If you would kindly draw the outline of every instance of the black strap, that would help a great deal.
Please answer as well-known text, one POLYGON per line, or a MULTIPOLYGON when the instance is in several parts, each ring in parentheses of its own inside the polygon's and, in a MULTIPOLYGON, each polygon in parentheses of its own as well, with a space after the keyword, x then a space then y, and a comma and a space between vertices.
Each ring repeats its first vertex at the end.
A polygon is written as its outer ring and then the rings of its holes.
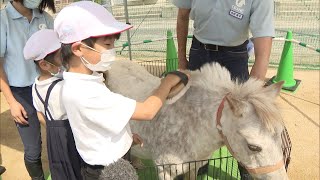
MULTIPOLYGON (((48 104, 49 98, 52 90, 55 85, 59 82, 63 80, 64 79, 58 79, 54 81, 49 87, 47 91, 47 92, 44 104, 45 110, 45 112, 48 112, 51 119, 51 120, 55 120, 52 118, 50 111, 49 113, 48 104)), ((47 115, 46 116, 47 118, 47 115)))
MULTIPOLYGON (((38 97, 43 104, 43 105, 45 105, 45 101, 43 100, 39 92, 38 91, 36 83, 35 85, 35 89, 38 97)), ((44 107, 45 111, 45 116, 47 121, 48 120, 47 113, 48 109, 45 108, 45 106, 44 107)), ((50 119, 53 119, 51 114, 49 111, 48 113, 50 117, 50 119)))
POLYGON ((38 97, 43 104, 44 104, 44 101, 40 95, 40 94, 37 89, 37 85, 35 83, 35 90, 38 97))
POLYGON ((48 105, 49 98, 52 90, 55 85, 59 82, 63 80, 64 79, 58 79, 53 82, 52 83, 49 87, 47 91, 47 93, 44 101, 41 96, 40 95, 40 94, 37 89, 36 85, 35 83, 35 88, 37 95, 42 103, 44 104, 45 114, 46 119, 49 120, 54 120, 49 110, 48 105), (49 114, 49 118, 48 116, 49 114))
POLYGON ((180 71, 173 71, 169 72, 165 75, 172 74, 177 75, 181 80, 181 81, 185 86, 187 84, 189 79, 188 80, 188 76, 184 73, 180 71))

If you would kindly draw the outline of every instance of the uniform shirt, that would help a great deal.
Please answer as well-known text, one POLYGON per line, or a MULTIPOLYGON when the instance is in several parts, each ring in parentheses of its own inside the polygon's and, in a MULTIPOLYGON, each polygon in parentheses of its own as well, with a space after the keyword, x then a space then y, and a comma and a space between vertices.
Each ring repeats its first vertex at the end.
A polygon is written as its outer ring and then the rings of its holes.
MULTIPOLYGON (((48 103, 48 108, 51 115, 54 120, 67 120, 67 117, 65 109, 62 103, 61 96, 61 89, 63 85, 63 81, 59 81, 53 88, 50 95, 48 103)), ((54 77, 41 81, 39 81, 36 77, 35 82, 32 88, 33 105, 37 111, 41 112, 45 115, 44 105, 39 98, 35 90, 35 84, 37 87, 37 89, 42 99, 45 100, 48 88, 52 83, 54 81, 58 79, 59 78, 54 77)), ((48 116, 48 120, 51 120, 49 114, 48 116)))
POLYGON ((101 165, 105 166, 116 161, 123 156, 129 149, 132 143, 132 134, 128 123, 135 110, 136 102, 133 100, 112 92, 103 83, 104 79, 101 74, 94 73, 93 75, 88 75, 68 72, 64 72, 64 85, 62 89, 62 99, 65 106, 74 137, 77 149, 81 157, 87 164, 94 165, 101 165))
POLYGON ((33 61, 25 61, 23 54, 23 49, 28 38, 34 33, 39 30, 43 28, 53 28, 53 19, 48 13, 44 12, 41 15, 38 9, 33 9, 33 15, 32 19, 29 23, 27 18, 22 15, 12 6, 11 2, 8 2, 6 8, 1 10, 0 31, 0 38, 1 42, 0 51, 0 57, 4 58, 4 69, 6 73, 8 78, 8 82, 10 86, 20 87, 24 87, 32 85, 37 75, 36 67, 33 61))
POLYGON ((274 37, 273 10, 273 0, 172 0, 173 4, 179 8, 190 9, 190 19, 194 20, 194 36, 201 42, 207 44, 214 44, 224 46, 237 46, 242 44, 249 38, 249 28, 254 38, 261 37, 274 37))

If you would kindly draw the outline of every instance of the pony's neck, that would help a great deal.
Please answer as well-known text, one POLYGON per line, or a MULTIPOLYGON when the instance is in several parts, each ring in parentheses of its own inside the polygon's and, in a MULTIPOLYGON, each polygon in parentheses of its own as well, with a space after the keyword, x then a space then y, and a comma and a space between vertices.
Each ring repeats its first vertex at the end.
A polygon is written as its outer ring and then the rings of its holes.
POLYGON ((194 112, 196 113, 186 115, 185 119, 189 121, 185 125, 193 129, 197 135, 197 141, 203 141, 198 144, 203 144, 207 147, 199 147, 198 151, 199 153, 199 159, 204 158, 208 158, 212 153, 214 151, 220 148, 223 144, 223 140, 218 131, 216 124, 216 113, 219 105, 224 96, 224 93, 212 93, 202 88, 198 87, 191 86, 184 96, 175 104, 170 108, 175 108, 180 109, 182 105, 185 111, 190 112, 194 112))

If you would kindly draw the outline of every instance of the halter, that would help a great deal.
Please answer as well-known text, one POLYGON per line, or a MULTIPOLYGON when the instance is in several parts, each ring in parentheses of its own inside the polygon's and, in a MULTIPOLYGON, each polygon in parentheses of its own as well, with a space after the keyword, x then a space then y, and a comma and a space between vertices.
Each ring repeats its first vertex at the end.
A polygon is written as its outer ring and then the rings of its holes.
MULTIPOLYGON (((236 155, 232 149, 227 139, 224 135, 222 131, 222 127, 221 122, 222 112, 224 108, 224 103, 230 93, 227 93, 222 100, 218 108, 216 115, 216 128, 217 128, 219 133, 231 154, 235 157, 237 157, 234 155, 236 155)), ((239 161, 240 164, 246 168, 249 173, 254 174, 264 174, 273 172, 279 169, 283 166, 284 166, 284 162, 285 161, 281 160, 280 161, 273 165, 260 167, 252 168, 247 167, 244 165, 239 161)))

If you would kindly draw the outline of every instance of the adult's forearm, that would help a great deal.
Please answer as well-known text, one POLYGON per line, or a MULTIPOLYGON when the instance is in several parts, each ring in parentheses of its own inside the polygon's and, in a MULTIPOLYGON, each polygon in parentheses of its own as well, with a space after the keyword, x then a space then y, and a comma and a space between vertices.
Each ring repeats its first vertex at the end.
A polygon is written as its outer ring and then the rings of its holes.
POLYGON ((177 19, 177 27, 176 29, 178 45, 178 56, 179 60, 187 58, 186 57, 186 50, 188 31, 189 21, 189 17, 190 9, 183 9, 179 8, 177 19))
POLYGON ((253 40, 255 52, 255 61, 250 73, 250 76, 258 79, 265 80, 265 77, 267 72, 269 61, 271 51, 272 43, 272 38, 270 37, 258 37, 260 38, 256 38, 253 40))
POLYGON ((3 67, 4 59, 2 58, 0 58, 0 88, 4 95, 9 105, 13 102, 16 101, 12 93, 8 82, 6 73, 5 72, 3 67))

